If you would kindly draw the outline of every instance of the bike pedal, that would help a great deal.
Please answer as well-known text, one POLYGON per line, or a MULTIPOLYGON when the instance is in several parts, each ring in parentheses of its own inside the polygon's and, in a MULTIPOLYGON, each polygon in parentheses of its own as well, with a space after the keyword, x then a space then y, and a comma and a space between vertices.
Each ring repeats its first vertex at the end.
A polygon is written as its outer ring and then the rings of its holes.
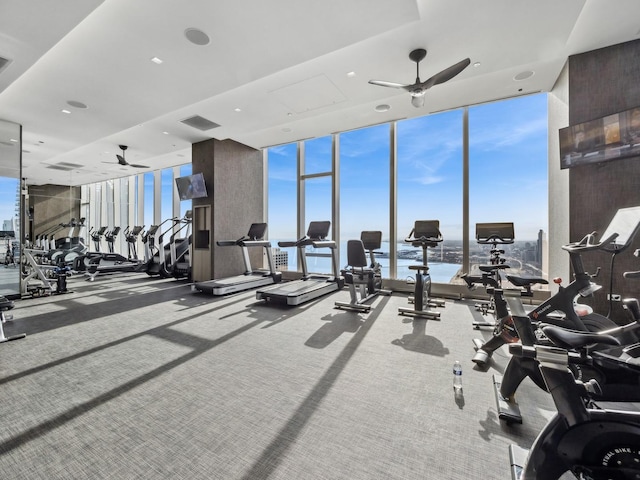
POLYGON ((494 391, 499 419, 504 421, 508 424, 522 424, 522 418, 518 403, 515 399, 511 400, 511 401, 503 397, 500 392, 500 388, 502 380, 502 376, 493 374, 494 391))

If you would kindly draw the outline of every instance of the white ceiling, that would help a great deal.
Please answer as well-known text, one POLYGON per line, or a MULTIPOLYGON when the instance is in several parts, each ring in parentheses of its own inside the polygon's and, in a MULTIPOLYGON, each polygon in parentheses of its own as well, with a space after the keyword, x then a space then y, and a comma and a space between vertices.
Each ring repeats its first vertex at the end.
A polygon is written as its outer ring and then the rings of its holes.
MULTIPOLYGON (((228 139, 259 148, 516 95, 551 90, 569 55, 640 38, 640 3, 636 0, 472 0, 215 0, 56 0, 0 0, 0 56, 12 60, 0 73, 0 118, 23 125, 23 175, 29 184, 79 185, 190 162, 191 144, 211 138, 228 139), (415 65, 407 56, 415 47, 429 50, 419 69, 422 81, 468 56, 473 64, 452 80, 428 90, 423 108, 412 107, 408 92, 368 84, 370 79, 410 84, 415 80, 415 65), (198 114, 221 126, 204 132, 182 124, 181 120, 198 114), (189 28, 201 29, 212 41, 203 47, 189 42, 184 33, 189 28), (116 165, 119 144, 129 145, 125 158, 131 163, 148 165, 148 170, 116 165), (535 75, 517 82, 513 77, 529 70, 535 75), (390 110, 381 114, 374 110, 378 104, 389 104, 390 110), (86 110, 67 105, 68 101, 83 102, 86 110), (164 60, 160 66, 150 61, 153 56, 164 60)), ((0 128, 0 162, 16 150, 0 128)))

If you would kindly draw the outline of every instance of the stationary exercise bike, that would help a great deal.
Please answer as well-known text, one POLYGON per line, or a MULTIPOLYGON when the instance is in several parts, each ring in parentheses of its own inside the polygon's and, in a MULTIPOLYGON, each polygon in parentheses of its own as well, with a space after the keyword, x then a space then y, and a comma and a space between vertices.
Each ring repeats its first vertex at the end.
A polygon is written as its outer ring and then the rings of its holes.
POLYGON ((364 312, 368 312, 372 307, 369 302, 379 295, 391 295, 391 291, 382 289, 382 280, 381 265, 375 260, 375 255, 381 246, 382 231, 362 231, 360 240, 347 240, 347 267, 340 271, 350 291, 350 302, 335 302, 335 308, 364 312), (367 252, 369 257, 367 261, 367 252))
MULTIPOLYGON (((640 226, 640 207, 631 207, 618 210, 603 235, 603 241, 597 242, 594 233, 586 235, 578 242, 568 244, 561 247, 569 253, 575 280, 565 287, 559 285, 558 292, 527 314, 520 299, 521 291, 504 292, 512 317, 518 316, 527 320, 515 325, 520 342, 527 347, 542 343, 545 339, 540 337, 537 325, 549 324, 580 331, 608 333, 614 336, 623 343, 631 343, 638 340, 634 332, 638 326, 636 320, 620 327, 607 317, 594 313, 579 315, 575 300, 579 296, 587 297, 601 287, 591 282, 591 277, 584 269, 581 257, 582 252, 601 250, 616 253, 624 250, 630 245, 640 226), (565 315, 558 317, 554 313, 560 311, 565 315)), ((494 374, 493 378, 499 418, 509 423, 521 423, 522 419, 515 393, 521 382, 528 377, 542 389, 547 389, 536 363, 517 357, 512 356, 502 376, 494 374)), ((518 287, 527 286, 529 279, 507 276, 510 282, 518 287)))
MULTIPOLYGON (((486 274, 491 276, 495 281, 497 288, 501 288, 502 280, 501 271, 510 267, 506 263, 506 259, 501 256, 505 253, 504 249, 498 248, 499 245, 513 244, 515 236, 514 233, 514 226, 512 222, 500 222, 496 223, 476 223, 476 240, 479 245, 491 245, 489 263, 478 267, 483 276, 486 274)), ((484 317, 490 314, 495 317, 495 322, 474 320, 473 327, 477 329, 481 327, 495 327, 499 320, 496 316, 496 312, 493 297, 488 301, 483 301, 476 303, 475 307, 484 317)), ((468 275, 461 277, 469 284, 466 278, 468 275)))
POLYGON ((413 304, 413 308, 409 308, 403 307, 399 308, 400 315, 404 315, 435 319, 440 319, 440 312, 436 312, 428 309, 430 307, 444 307, 444 301, 436 300, 431 297, 431 281, 427 258, 427 249, 435 247, 443 241, 439 226, 439 220, 420 220, 415 222, 414 227, 405 241, 415 247, 421 247, 422 251, 422 265, 411 265, 407 268, 416 272, 415 279, 414 292, 411 300, 413 304))
MULTIPOLYGON (((486 287, 486 292, 491 295, 491 302, 494 312, 495 322, 493 336, 486 342, 479 338, 473 339, 474 348, 476 352, 471 360, 481 367, 485 367, 490 361, 494 352, 503 345, 520 341, 519 337, 512 320, 507 303, 504 296, 504 291, 493 276, 488 273, 483 273, 482 277, 470 276, 465 276, 464 279, 471 288, 479 283, 486 287)), ((546 279, 533 277, 527 279, 526 284, 522 289, 518 291, 520 296, 525 297, 533 297, 531 286, 537 284, 547 284, 546 279)))
MULTIPOLYGON (((587 332, 568 331, 557 326, 547 326, 542 329, 544 334, 556 346, 544 345, 526 346, 517 344, 509 346, 513 358, 527 358, 536 362, 557 409, 556 413, 538 435, 528 451, 512 444, 509 449, 512 480, 557 480, 567 472, 572 472, 577 478, 585 480, 628 480, 640 478, 640 412, 635 404, 623 403, 593 402, 593 396, 599 393, 600 387, 597 381, 591 380, 585 382, 575 379, 570 367, 574 361, 581 363, 590 360, 590 354, 577 355, 566 349, 585 351, 586 345, 597 343, 600 347, 618 345, 618 340, 613 336, 587 332)), ((640 376, 640 363, 636 355, 628 355, 619 362, 633 375, 640 376)), ((635 300, 636 315, 640 315, 640 310, 635 300)), ((636 344, 635 351, 640 350, 636 344)))

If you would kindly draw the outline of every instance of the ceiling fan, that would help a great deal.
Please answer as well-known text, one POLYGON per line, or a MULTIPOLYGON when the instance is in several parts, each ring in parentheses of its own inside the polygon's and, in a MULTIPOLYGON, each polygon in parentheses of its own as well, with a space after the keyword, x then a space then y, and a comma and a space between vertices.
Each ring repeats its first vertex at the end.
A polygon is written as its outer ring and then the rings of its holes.
POLYGON ((387 87, 403 89, 409 92, 412 97, 411 101, 413 106, 418 108, 424 106, 424 96, 427 90, 435 85, 443 83, 451 79, 457 75, 470 64, 470 59, 467 58, 449 67, 434 75, 422 83, 419 76, 419 63, 426 57, 427 51, 424 49, 415 49, 409 53, 410 60, 416 62, 416 79, 415 83, 409 85, 384 81, 374 80, 369 81, 370 84, 387 87))
POLYGON ((143 165, 136 164, 132 164, 128 163, 125 159, 125 151, 127 150, 128 146, 124 145, 119 145, 119 147, 122 151, 122 155, 117 154, 116 156, 118 160, 118 163, 123 166, 130 166, 136 168, 148 168, 147 166, 143 165))

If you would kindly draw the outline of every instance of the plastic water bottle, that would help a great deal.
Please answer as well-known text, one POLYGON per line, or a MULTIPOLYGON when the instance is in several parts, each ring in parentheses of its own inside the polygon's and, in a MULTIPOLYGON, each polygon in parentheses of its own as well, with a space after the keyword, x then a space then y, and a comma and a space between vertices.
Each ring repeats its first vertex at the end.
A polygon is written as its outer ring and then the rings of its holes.
POLYGON ((454 373, 453 382, 453 387, 455 392, 457 393, 462 391, 462 367, 460 361, 456 360, 453 366, 453 375, 454 373))

